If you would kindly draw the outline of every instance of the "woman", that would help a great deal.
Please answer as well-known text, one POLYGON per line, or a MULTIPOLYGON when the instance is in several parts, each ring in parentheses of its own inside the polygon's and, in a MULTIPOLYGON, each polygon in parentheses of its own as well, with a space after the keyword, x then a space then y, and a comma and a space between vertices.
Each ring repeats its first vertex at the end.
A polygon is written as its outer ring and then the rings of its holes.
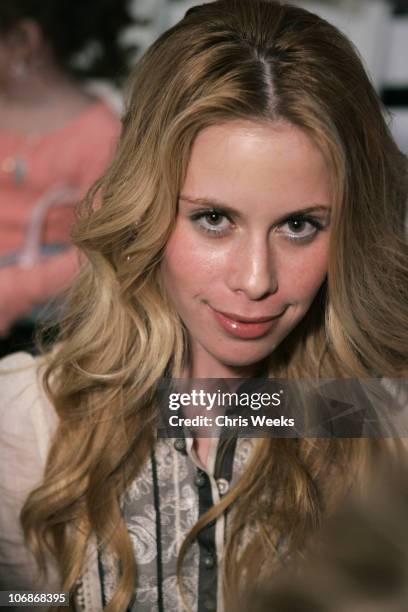
POLYGON ((74 217, 74 206, 105 169, 112 155, 120 127, 119 118, 106 102, 90 93, 84 84, 84 79, 97 78, 116 80, 127 71, 127 51, 117 40, 121 31, 134 21, 128 11, 129 0, 98 2, 88 0, 82 4, 80 10, 67 0, 56 3, 51 0, 5 0, 0 7, 0 323, 0 356, 11 352, 18 340, 30 346, 34 322, 39 317, 39 308, 68 285, 78 269, 77 254, 71 247, 69 236, 74 217))
POLYGON ((4 519, 14 537, 1 542, 15 589, 34 568, 27 547, 54 572, 47 583, 73 593, 78 609, 137 610, 220 610, 233 604, 241 588, 291 555, 301 553, 304 541, 351 483, 363 476, 381 455, 399 451, 398 441, 350 439, 242 439, 226 445, 204 439, 156 440, 157 381, 162 378, 228 378, 261 376, 296 379, 401 376, 406 372, 404 289, 406 276, 404 230, 406 191, 406 161, 392 140, 383 119, 379 101, 351 45, 336 29, 308 11, 275 2, 222 0, 194 8, 152 46, 134 70, 117 157, 89 196, 73 238, 88 259, 72 292, 59 343, 44 357, 39 379, 27 356, 15 356, 3 365, 22 367, 4 380, 4 430, 7 434, 9 462, 22 462, 20 506, 26 546, 17 525, 18 504, 7 501, 4 519), (18 438, 24 422, 24 442, 18 438))

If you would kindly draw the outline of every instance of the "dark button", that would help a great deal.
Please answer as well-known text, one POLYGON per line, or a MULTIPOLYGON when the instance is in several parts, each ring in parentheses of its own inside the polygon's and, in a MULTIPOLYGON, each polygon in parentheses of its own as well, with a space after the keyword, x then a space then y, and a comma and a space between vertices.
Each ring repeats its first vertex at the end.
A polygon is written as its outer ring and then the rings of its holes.
POLYGON ((200 488, 204 487, 207 481, 207 477, 205 473, 201 470, 199 470, 196 475, 195 478, 195 485, 200 488))
POLYGON ((215 564, 215 560, 214 556, 210 553, 209 553, 205 555, 204 560, 204 564, 206 568, 207 569, 211 569, 213 568, 215 564))
POLYGON ((184 438, 177 438, 174 443, 174 447, 177 451, 182 453, 185 454, 186 452, 186 443, 184 438))
POLYGON ((204 606, 205 610, 211 611, 215 611, 216 609, 216 602, 213 600, 212 600, 209 599, 204 602, 204 606))

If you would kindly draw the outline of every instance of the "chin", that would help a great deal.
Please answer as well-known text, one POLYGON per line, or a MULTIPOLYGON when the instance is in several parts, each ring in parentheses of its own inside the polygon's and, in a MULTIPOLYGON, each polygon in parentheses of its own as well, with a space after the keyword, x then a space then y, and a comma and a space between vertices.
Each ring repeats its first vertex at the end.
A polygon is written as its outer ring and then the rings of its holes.
POLYGON ((240 355, 225 355, 220 355, 214 354, 214 357, 221 363, 226 366, 233 367, 248 367, 253 366, 262 361, 272 353, 275 347, 273 347, 267 352, 259 352, 259 354, 252 353, 247 355, 241 353, 240 355))

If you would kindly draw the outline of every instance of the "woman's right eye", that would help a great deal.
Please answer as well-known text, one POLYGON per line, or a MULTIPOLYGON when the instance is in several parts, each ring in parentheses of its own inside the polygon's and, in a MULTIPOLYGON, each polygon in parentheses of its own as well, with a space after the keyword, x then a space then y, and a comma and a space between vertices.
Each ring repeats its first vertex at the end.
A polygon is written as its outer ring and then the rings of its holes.
POLYGON ((230 231, 230 221, 226 214, 215 209, 194 213, 191 217, 192 221, 203 231, 215 237, 221 237, 230 231))

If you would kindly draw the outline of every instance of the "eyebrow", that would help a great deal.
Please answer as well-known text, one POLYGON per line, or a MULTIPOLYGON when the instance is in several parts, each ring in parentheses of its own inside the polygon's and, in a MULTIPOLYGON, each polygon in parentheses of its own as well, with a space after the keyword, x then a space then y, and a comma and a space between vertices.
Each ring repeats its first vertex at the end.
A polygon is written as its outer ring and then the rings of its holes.
MULTIPOLYGON (((223 211, 235 216, 236 218, 241 219, 243 214, 227 204, 224 203, 213 198, 194 198, 184 194, 180 194, 179 199, 187 202, 193 205, 200 206, 204 206, 223 209, 223 211)), ((332 207, 328 204, 312 204, 309 206, 287 212, 274 223, 279 223, 291 216, 300 215, 315 212, 325 212, 329 213, 332 207)))

